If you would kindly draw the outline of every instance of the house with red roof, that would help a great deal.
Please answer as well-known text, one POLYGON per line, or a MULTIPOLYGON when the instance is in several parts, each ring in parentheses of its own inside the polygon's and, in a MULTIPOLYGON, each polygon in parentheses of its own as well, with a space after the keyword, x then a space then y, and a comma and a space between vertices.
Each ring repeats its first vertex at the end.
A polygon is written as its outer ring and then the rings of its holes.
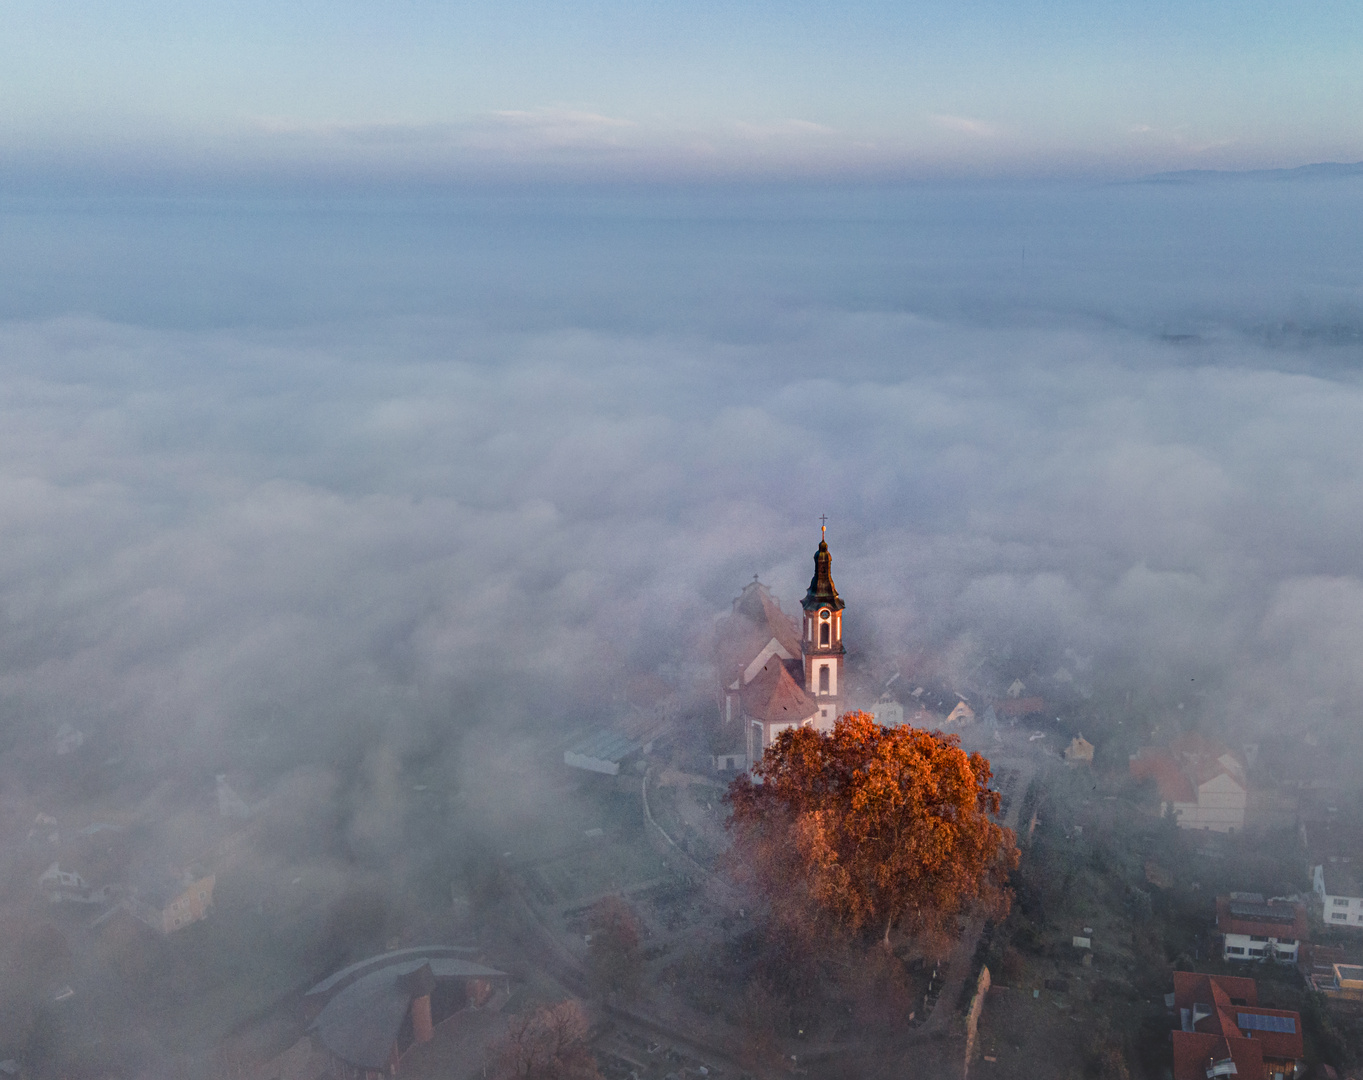
POLYGON ((1129 759, 1130 774, 1137 779, 1153 779, 1159 792, 1162 814, 1176 816, 1179 827, 1232 833, 1244 826, 1248 787, 1243 759, 1224 744, 1193 734, 1180 737, 1167 747, 1145 747, 1129 759))
POLYGON ((805 726, 829 732, 845 704, 841 615, 845 606, 831 578, 831 555, 824 537, 815 553, 815 573, 802 604, 802 625, 781 609, 779 600, 756 578, 744 588, 716 629, 715 665, 719 679, 719 730, 712 749, 712 760, 717 771, 749 769, 783 730, 805 726))
POLYGON ((1284 964, 1296 964, 1301 943, 1308 940, 1308 922, 1305 904, 1283 899, 1265 899, 1261 893, 1233 892, 1217 898, 1216 933, 1221 938, 1222 959, 1233 961, 1274 961, 1284 964))
POLYGON ((1304 1068, 1301 1019, 1298 1013, 1258 1007, 1257 986, 1254 979, 1176 971, 1174 975, 1174 1006, 1180 1026, 1172 1032, 1174 1080, 1208 1080, 1229 1075, 1239 1080, 1290 1080, 1304 1068))
POLYGON ((1042 697, 1034 695, 1032 696, 1002 699, 993 702, 993 706, 998 716, 1015 718, 1019 718, 1041 713, 1045 711, 1045 703, 1042 697))

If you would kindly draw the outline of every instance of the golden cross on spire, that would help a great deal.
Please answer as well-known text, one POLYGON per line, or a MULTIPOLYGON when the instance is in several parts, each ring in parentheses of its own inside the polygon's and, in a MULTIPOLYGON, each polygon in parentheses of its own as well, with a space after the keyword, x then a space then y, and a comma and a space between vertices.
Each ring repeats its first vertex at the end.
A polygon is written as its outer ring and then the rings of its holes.
POLYGON ((826 514, 820 516, 821 523, 821 539, 826 540, 826 523, 828 519, 826 514))

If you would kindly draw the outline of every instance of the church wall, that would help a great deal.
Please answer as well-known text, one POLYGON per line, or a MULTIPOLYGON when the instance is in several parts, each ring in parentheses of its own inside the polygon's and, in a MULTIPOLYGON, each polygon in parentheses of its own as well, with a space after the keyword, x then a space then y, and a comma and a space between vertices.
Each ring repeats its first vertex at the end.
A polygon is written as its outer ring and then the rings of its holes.
POLYGON ((723 700, 718 702, 721 725, 743 724, 743 732, 729 728, 735 739, 718 741, 711 749, 715 769, 723 771, 736 765, 738 743, 746 748, 746 767, 755 764, 780 731, 803 725, 825 733, 831 732, 842 709, 842 664, 844 656, 841 619, 843 603, 830 576, 831 556, 823 538, 815 557, 815 577, 801 606, 804 615, 800 628, 789 619, 789 633, 775 626, 773 620, 783 616, 778 603, 755 578, 734 603, 734 616, 777 630, 753 656, 752 636, 735 633, 728 638, 730 653, 740 646, 744 656, 724 655, 725 681, 736 671, 739 677, 722 689, 723 700), (793 687, 786 685, 777 704, 760 705, 740 696, 774 656, 789 662, 784 673, 804 682, 799 708, 810 714, 797 723, 768 721, 767 716, 792 716, 793 687), (827 679, 821 690, 821 673, 827 679))

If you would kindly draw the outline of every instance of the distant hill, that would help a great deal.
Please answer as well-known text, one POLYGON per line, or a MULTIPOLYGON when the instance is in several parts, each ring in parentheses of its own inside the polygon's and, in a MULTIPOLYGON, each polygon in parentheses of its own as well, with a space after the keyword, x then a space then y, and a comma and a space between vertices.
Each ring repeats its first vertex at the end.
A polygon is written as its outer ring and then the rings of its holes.
POLYGON ((1323 162, 1286 169, 1247 170, 1186 170, 1153 174, 1143 178, 1141 182, 1160 183, 1193 183, 1211 180, 1250 180, 1288 182, 1293 181, 1363 177, 1363 162, 1347 163, 1323 162))

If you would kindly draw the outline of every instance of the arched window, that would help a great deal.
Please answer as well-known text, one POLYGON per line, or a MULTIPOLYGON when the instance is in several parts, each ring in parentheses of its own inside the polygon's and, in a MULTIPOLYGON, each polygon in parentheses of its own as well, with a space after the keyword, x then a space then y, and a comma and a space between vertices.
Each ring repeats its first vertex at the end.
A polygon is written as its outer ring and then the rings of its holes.
POLYGON ((825 647, 831 645, 831 631, 830 624, 826 622, 821 624, 820 629, 820 645, 825 647))
POLYGON ((828 693, 830 690, 830 680, 829 667, 826 663, 819 666, 819 693, 828 693))

